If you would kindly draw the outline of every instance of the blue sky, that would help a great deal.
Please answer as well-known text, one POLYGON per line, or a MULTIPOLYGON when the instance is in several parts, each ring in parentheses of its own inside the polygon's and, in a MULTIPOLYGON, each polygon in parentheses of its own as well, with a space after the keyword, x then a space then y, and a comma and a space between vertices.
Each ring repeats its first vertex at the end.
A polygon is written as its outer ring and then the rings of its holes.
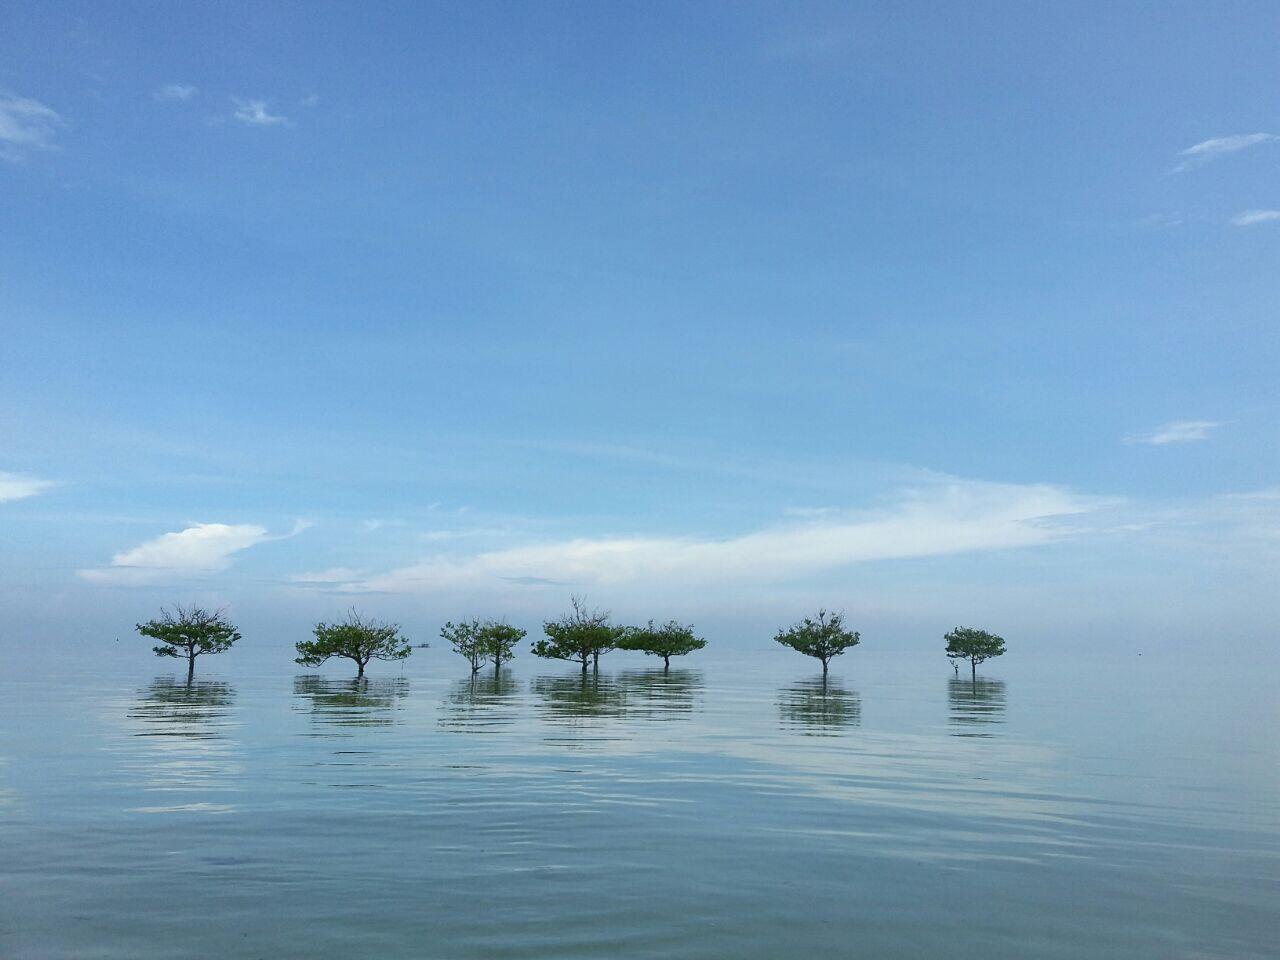
POLYGON ((1280 565, 1277 293, 1280 289, 1280 10, 1272 4, 658 4, 63 4, 10 5, 0 28, 0 621, 43 637, 116 633, 166 601, 226 604, 248 625, 290 634, 353 603, 431 634, 440 619, 493 613, 532 624, 578 592, 628 618, 686 616, 728 637, 751 637, 826 603, 889 643, 933 642, 940 629, 973 621, 1032 642, 1268 644, 1280 605, 1271 593, 1280 565))

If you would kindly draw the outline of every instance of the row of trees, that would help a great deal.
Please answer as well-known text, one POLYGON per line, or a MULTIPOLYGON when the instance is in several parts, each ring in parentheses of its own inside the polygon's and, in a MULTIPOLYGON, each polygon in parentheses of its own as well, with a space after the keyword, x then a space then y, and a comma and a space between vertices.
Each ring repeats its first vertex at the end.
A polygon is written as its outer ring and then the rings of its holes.
MULTIPOLYGON (((588 608, 580 598, 573 597, 569 614, 543 624, 544 638, 532 642, 531 651, 536 656, 581 664, 582 673, 599 666, 600 656, 617 648, 661 657, 667 670, 672 657, 687 655, 706 646, 706 641, 695 634, 693 627, 673 620, 661 625, 629 626, 614 623, 609 612, 588 608)), ((414 649, 397 624, 365 618, 352 610, 344 621, 315 624, 312 639, 296 643, 297 663, 314 668, 335 657, 349 659, 357 665, 357 676, 362 678, 369 662, 404 660, 414 649)), ((173 612, 162 610, 160 617, 136 626, 139 634, 160 641, 153 651, 159 656, 188 659, 188 681, 193 677, 197 657, 224 652, 242 637, 223 612, 177 606, 173 612)), ((526 631, 497 620, 472 620, 442 626, 440 634, 453 650, 468 660, 473 676, 490 663, 498 673, 503 663, 514 657, 516 644, 526 636, 526 631)), ((860 643, 860 634, 845 627, 843 613, 819 610, 815 617, 806 618, 776 634, 774 641, 820 661, 826 678, 831 660, 860 643)), ((978 663, 1005 653, 1004 639, 982 630, 959 627, 945 635, 947 656, 957 663, 968 659, 975 680, 978 663)))

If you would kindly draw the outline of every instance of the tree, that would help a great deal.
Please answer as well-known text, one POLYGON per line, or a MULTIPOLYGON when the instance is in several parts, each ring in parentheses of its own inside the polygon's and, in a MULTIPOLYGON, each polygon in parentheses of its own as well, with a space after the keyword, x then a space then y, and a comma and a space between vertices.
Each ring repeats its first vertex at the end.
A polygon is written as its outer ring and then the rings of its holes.
POLYGON ((545 639, 536 641, 531 648, 535 656, 581 663, 583 674, 587 672, 588 662, 593 662, 597 670, 600 655, 617 647, 625 628, 611 624, 609 611, 587 610, 584 599, 576 596, 571 599, 572 611, 555 621, 544 622, 545 639))
POLYGON ((176 606, 172 613, 162 608, 160 617, 135 626, 140 635, 159 641, 160 645, 153 648, 156 655, 163 657, 186 657, 188 661, 188 683, 193 679, 196 658, 201 655, 223 653, 242 637, 235 626, 226 619, 223 611, 208 612, 201 608, 176 606))
POLYGON ((691 625, 684 625, 672 620, 661 626, 656 627, 651 619, 646 627, 628 628, 618 644, 620 649, 643 652, 648 655, 662 656, 664 663, 664 670, 670 670, 670 657, 686 655, 707 645, 705 639, 696 637, 691 625))
POLYGON ((502 662, 514 657, 514 645, 526 635, 525 631, 502 622, 490 619, 483 621, 475 619, 455 625, 449 621, 440 631, 442 638, 450 643, 453 650, 469 660, 472 674, 476 674, 487 661, 493 661, 496 673, 500 672, 502 662))
POLYGON ((413 652, 409 641, 400 635, 397 624, 362 618, 353 608, 344 621, 331 624, 320 622, 314 628, 315 641, 298 641, 296 648, 299 655, 294 662, 306 666, 318 666, 333 656, 354 660, 358 667, 357 677, 363 677, 366 665, 373 659, 388 661, 403 660, 413 652))
POLYGON ((515 644, 525 637, 526 631, 500 621, 488 620, 481 624, 479 638, 485 654, 494 664, 495 677, 500 674, 502 661, 513 659, 515 644))
POLYGON ((831 613, 823 609, 818 611, 816 618, 807 618, 778 633, 774 640, 801 653, 822 660, 823 676, 827 675, 829 661, 860 642, 859 632, 844 629, 842 612, 831 613))
POLYGON ((454 651, 468 659, 473 675, 478 672, 488 659, 488 653, 480 636, 482 628, 480 621, 474 619, 469 622, 463 622, 456 625, 448 621, 440 631, 441 638, 449 642, 454 651))
POLYGON ((976 683, 976 668, 978 664, 990 658, 1005 654, 1005 641, 1000 637, 983 630, 963 627, 957 627, 943 637, 947 642, 946 655, 954 660, 968 660, 971 664, 971 677, 976 683))

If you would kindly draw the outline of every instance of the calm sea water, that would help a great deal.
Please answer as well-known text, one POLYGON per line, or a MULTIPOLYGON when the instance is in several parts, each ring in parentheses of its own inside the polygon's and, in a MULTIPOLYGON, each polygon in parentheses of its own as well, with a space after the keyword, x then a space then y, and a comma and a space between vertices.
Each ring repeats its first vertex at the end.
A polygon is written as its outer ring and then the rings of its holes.
POLYGON ((783 650, 718 648, 690 657, 666 675, 639 655, 610 654, 597 677, 523 656, 499 677, 466 678, 464 661, 430 649, 401 665, 375 664, 367 681, 296 669, 285 654, 205 658, 191 687, 175 667, 120 648, 0 677, 0 956, 6 958, 625 958, 640 957, 1255 958, 1280 956, 1280 773, 1275 675, 1266 670, 1199 669, 1149 656, 1048 664, 1012 653, 972 684, 935 655, 857 650, 836 663, 825 686, 809 661, 783 650))

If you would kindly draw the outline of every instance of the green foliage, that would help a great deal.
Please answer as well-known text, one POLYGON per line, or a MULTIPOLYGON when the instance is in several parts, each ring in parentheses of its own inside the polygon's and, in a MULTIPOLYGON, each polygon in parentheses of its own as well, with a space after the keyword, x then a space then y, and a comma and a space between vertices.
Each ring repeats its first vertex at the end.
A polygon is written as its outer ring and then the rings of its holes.
POLYGON ((526 631, 500 621, 488 620, 481 624, 480 640, 488 658, 494 663, 495 671, 500 669, 502 662, 513 658, 515 645, 526 636, 526 631))
POLYGON ((662 657, 668 668, 671 656, 682 656, 705 647, 707 641, 696 636, 691 625, 685 625, 672 620, 661 626, 656 626, 651 619, 645 627, 628 628, 620 639, 618 648, 662 657))
POLYGON ((830 613, 824 609, 819 611, 815 618, 807 618, 778 633, 775 637, 775 641, 808 656, 815 657, 822 662, 824 676, 827 672, 829 661, 860 642, 859 632, 843 629, 844 613, 830 613))
POLYGON ((242 637, 239 631, 225 616, 222 611, 208 612, 199 607, 176 606, 173 612, 162 609, 160 617, 135 626, 138 634, 160 642, 153 650, 157 656, 188 659, 188 677, 193 676, 195 659, 200 655, 223 653, 242 637))
POLYGON ((495 669, 500 669, 501 663, 514 657, 514 645, 525 636, 526 631, 499 621, 474 619, 460 624, 449 622, 440 630, 442 638, 449 642, 453 650, 468 659, 473 674, 479 671, 486 661, 493 662, 495 669))
POLYGON ((582 598, 572 597, 572 612, 555 621, 544 622, 545 638, 532 644, 532 652, 540 657, 580 662, 585 673, 589 661, 594 660, 597 665, 600 654, 616 649, 626 629, 611 622, 609 611, 588 610, 582 598))
POLYGON ((468 659, 473 674, 479 671, 488 658, 481 636, 481 622, 474 619, 468 622, 462 622, 456 625, 452 622, 447 622, 440 630, 441 637, 450 644, 452 650, 468 659))
POLYGON ((946 655, 954 660, 969 660, 972 674, 976 678, 976 665, 988 659, 1002 655, 1006 652, 1004 639, 981 629, 958 627, 943 636, 947 642, 946 655))
POLYGON ((354 660, 358 666, 358 676, 363 676, 365 667, 371 660, 403 660, 413 652, 408 640, 400 635, 398 625, 363 618, 352 609, 344 621, 331 624, 320 622, 314 628, 315 639, 311 641, 299 641, 296 645, 298 656, 294 662, 306 666, 318 666, 333 656, 354 660))

